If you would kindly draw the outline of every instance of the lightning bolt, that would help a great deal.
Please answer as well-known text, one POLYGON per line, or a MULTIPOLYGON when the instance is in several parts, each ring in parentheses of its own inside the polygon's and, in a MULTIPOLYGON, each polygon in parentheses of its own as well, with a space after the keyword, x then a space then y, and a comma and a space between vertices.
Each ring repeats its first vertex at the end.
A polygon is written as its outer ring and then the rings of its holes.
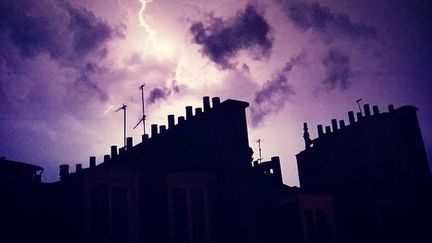
POLYGON ((141 7, 139 11, 139 21, 141 26, 143 26, 148 35, 145 45, 145 50, 149 49, 148 48, 149 43, 152 44, 153 47, 155 47, 157 42, 156 41, 155 37, 156 35, 156 31, 151 28, 146 22, 144 18, 144 13, 148 2, 149 3, 153 1, 154 0, 139 0, 140 4, 141 2, 141 7))
POLYGON ((105 116, 109 113, 108 112, 112 110, 113 106, 114 105, 110 105, 105 111, 103 115, 104 116, 105 116))

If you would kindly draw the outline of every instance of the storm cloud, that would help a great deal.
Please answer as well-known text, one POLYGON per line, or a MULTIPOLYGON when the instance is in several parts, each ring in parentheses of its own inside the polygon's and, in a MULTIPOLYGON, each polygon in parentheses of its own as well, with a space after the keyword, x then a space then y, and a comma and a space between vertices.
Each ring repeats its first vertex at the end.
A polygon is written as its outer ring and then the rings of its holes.
POLYGON ((160 100, 164 100, 168 98, 171 95, 177 93, 179 93, 181 88, 174 79, 170 85, 165 85, 162 87, 158 87, 151 90, 147 99, 147 101, 151 104, 155 103, 160 100))
POLYGON ((255 6, 251 5, 247 5, 243 11, 238 11, 234 17, 226 21, 222 20, 221 18, 211 17, 209 23, 196 22, 191 25, 190 30, 193 36, 193 42, 201 46, 201 53, 206 56, 219 67, 223 69, 234 68, 231 59, 235 57, 240 50, 248 50, 252 52, 257 59, 269 55, 272 45, 273 40, 271 36, 271 29, 263 14, 259 12, 255 6))
POLYGON ((291 23, 297 27, 302 31, 306 31, 310 30, 319 33, 323 39, 329 42, 333 41, 334 38, 341 37, 351 40, 368 40, 377 38, 377 32, 374 26, 359 22, 354 22, 349 15, 342 13, 335 13, 330 8, 322 6, 318 3, 310 3, 293 0, 280 0, 279 2, 282 9, 291 23))
POLYGON ((336 48, 332 48, 334 49, 329 49, 326 55, 322 60, 322 64, 324 65, 326 71, 326 75, 322 82, 328 89, 333 89, 338 88, 342 90, 350 88, 351 80, 354 74, 351 68, 351 58, 347 54, 336 48))
POLYGON ((284 106, 286 102, 290 101, 296 93, 293 86, 290 82, 288 78, 289 74, 295 66, 301 64, 305 57, 304 53, 290 59, 280 71, 274 74, 272 79, 267 81, 260 90, 256 92, 251 109, 252 126, 258 126, 264 119, 268 115, 279 112, 284 106))

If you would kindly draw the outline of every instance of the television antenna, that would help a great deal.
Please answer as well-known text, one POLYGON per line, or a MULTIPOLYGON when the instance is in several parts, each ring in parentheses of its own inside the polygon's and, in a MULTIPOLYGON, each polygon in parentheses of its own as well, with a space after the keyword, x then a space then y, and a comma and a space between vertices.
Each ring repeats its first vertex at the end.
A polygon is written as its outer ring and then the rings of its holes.
POLYGON ((138 122, 134 127, 133 129, 135 129, 142 121, 143 125, 143 134, 146 134, 145 129, 145 121, 146 117, 145 113, 144 92, 144 88, 145 84, 141 84, 143 85, 139 86, 139 90, 141 90, 142 106, 142 116, 140 120, 138 122))
POLYGON ((114 112, 117 112, 121 110, 123 110, 124 130, 124 147, 126 147, 126 112, 127 106, 124 104, 114 112))
POLYGON ((355 101, 357 103, 360 113, 362 113, 362 112, 361 108, 360 103, 362 100, 361 98, 355 101))

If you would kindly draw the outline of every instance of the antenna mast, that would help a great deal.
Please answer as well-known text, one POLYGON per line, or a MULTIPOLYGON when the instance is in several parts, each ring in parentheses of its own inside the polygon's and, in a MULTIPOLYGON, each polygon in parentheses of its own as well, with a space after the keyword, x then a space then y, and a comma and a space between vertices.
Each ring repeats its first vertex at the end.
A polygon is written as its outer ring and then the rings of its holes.
POLYGON ((119 110, 123 110, 124 122, 124 147, 126 147, 126 111, 127 107, 124 103, 121 107, 116 110, 116 112, 121 111, 119 110))
POLYGON ((141 90, 142 104, 142 117, 139 122, 135 125, 134 130, 142 121, 143 125, 143 134, 146 134, 145 129, 145 121, 146 117, 145 112, 145 105, 144 101, 145 103, 144 94, 144 88, 145 84, 141 84, 143 85, 139 86, 139 90, 141 90))
POLYGON ((360 113, 362 112, 361 108, 360 103, 362 100, 361 98, 355 101, 357 103, 360 113))
POLYGON ((262 154, 261 143, 261 139, 258 139, 257 141, 259 148, 259 159, 258 160, 260 164, 262 161, 262 154))

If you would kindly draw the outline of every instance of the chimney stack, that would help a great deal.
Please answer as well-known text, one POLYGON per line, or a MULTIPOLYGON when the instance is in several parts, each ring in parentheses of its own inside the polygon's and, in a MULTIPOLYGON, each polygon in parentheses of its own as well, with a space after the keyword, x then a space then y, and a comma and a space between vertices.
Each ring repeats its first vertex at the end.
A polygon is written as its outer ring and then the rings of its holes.
POLYGON ((132 149, 133 145, 133 138, 131 137, 127 137, 127 143, 126 147, 127 145, 127 150, 128 150, 132 149))
POLYGON ((379 109, 377 105, 373 105, 372 109, 373 107, 373 115, 378 115, 379 113, 379 109))
POLYGON ((212 103, 213 107, 215 107, 219 105, 220 103, 220 98, 218 97, 213 97, 212 99, 212 103))
POLYGON ((90 158, 89 156, 89 165, 90 163, 89 167, 92 168, 96 167, 96 157, 95 156, 91 156, 90 158))
POLYGON ((353 111, 349 111, 348 113, 349 123, 351 125, 353 125, 355 123, 354 112, 353 111))
POLYGON ((112 145, 111 148, 111 158, 113 158, 114 159, 117 155, 118 154, 117 147, 116 145, 112 145))
POLYGON ((151 135, 152 139, 154 136, 155 138, 158 133, 158 125, 156 124, 152 124, 151 127, 151 135))
POLYGON ((271 160, 273 169, 273 173, 276 178, 277 178, 278 182, 283 183, 281 169, 280 164, 280 160, 278 156, 273 156, 275 157, 271 157, 271 160))
POLYGON ((318 133, 318 137, 320 137, 324 134, 323 129, 323 124, 322 126, 321 124, 317 126, 318 133))
POLYGON ((168 115, 168 128, 170 129, 175 126, 175 116, 173 114, 169 114, 171 115, 168 115))
POLYGON ((69 165, 65 164, 63 164, 59 166, 59 172, 60 180, 62 181, 66 179, 69 175, 69 165))
POLYGON ((104 154, 104 162, 108 162, 110 159, 110 155, 106 154, 105 156, 104 154))
POLYGON ((193 114, 192 108, 193 110, 192 106, 186 106, 186 119, 188 119, 192 118, 193 114))
POLYGON ((332 131, 334 132, 338 130, 337 121, 337 119, 332 119, 331 122, 332 127, 332 131))
POLYGON ((210 100, 209 96, 204 96, 203 99, 203 108, 204 112, 206 112, 210 110, 210 100))
POLYGON ((369 104, 364 104, 363 109, 364 107, 365 117, 369 117, 371 115, 370 108, 369 104))

